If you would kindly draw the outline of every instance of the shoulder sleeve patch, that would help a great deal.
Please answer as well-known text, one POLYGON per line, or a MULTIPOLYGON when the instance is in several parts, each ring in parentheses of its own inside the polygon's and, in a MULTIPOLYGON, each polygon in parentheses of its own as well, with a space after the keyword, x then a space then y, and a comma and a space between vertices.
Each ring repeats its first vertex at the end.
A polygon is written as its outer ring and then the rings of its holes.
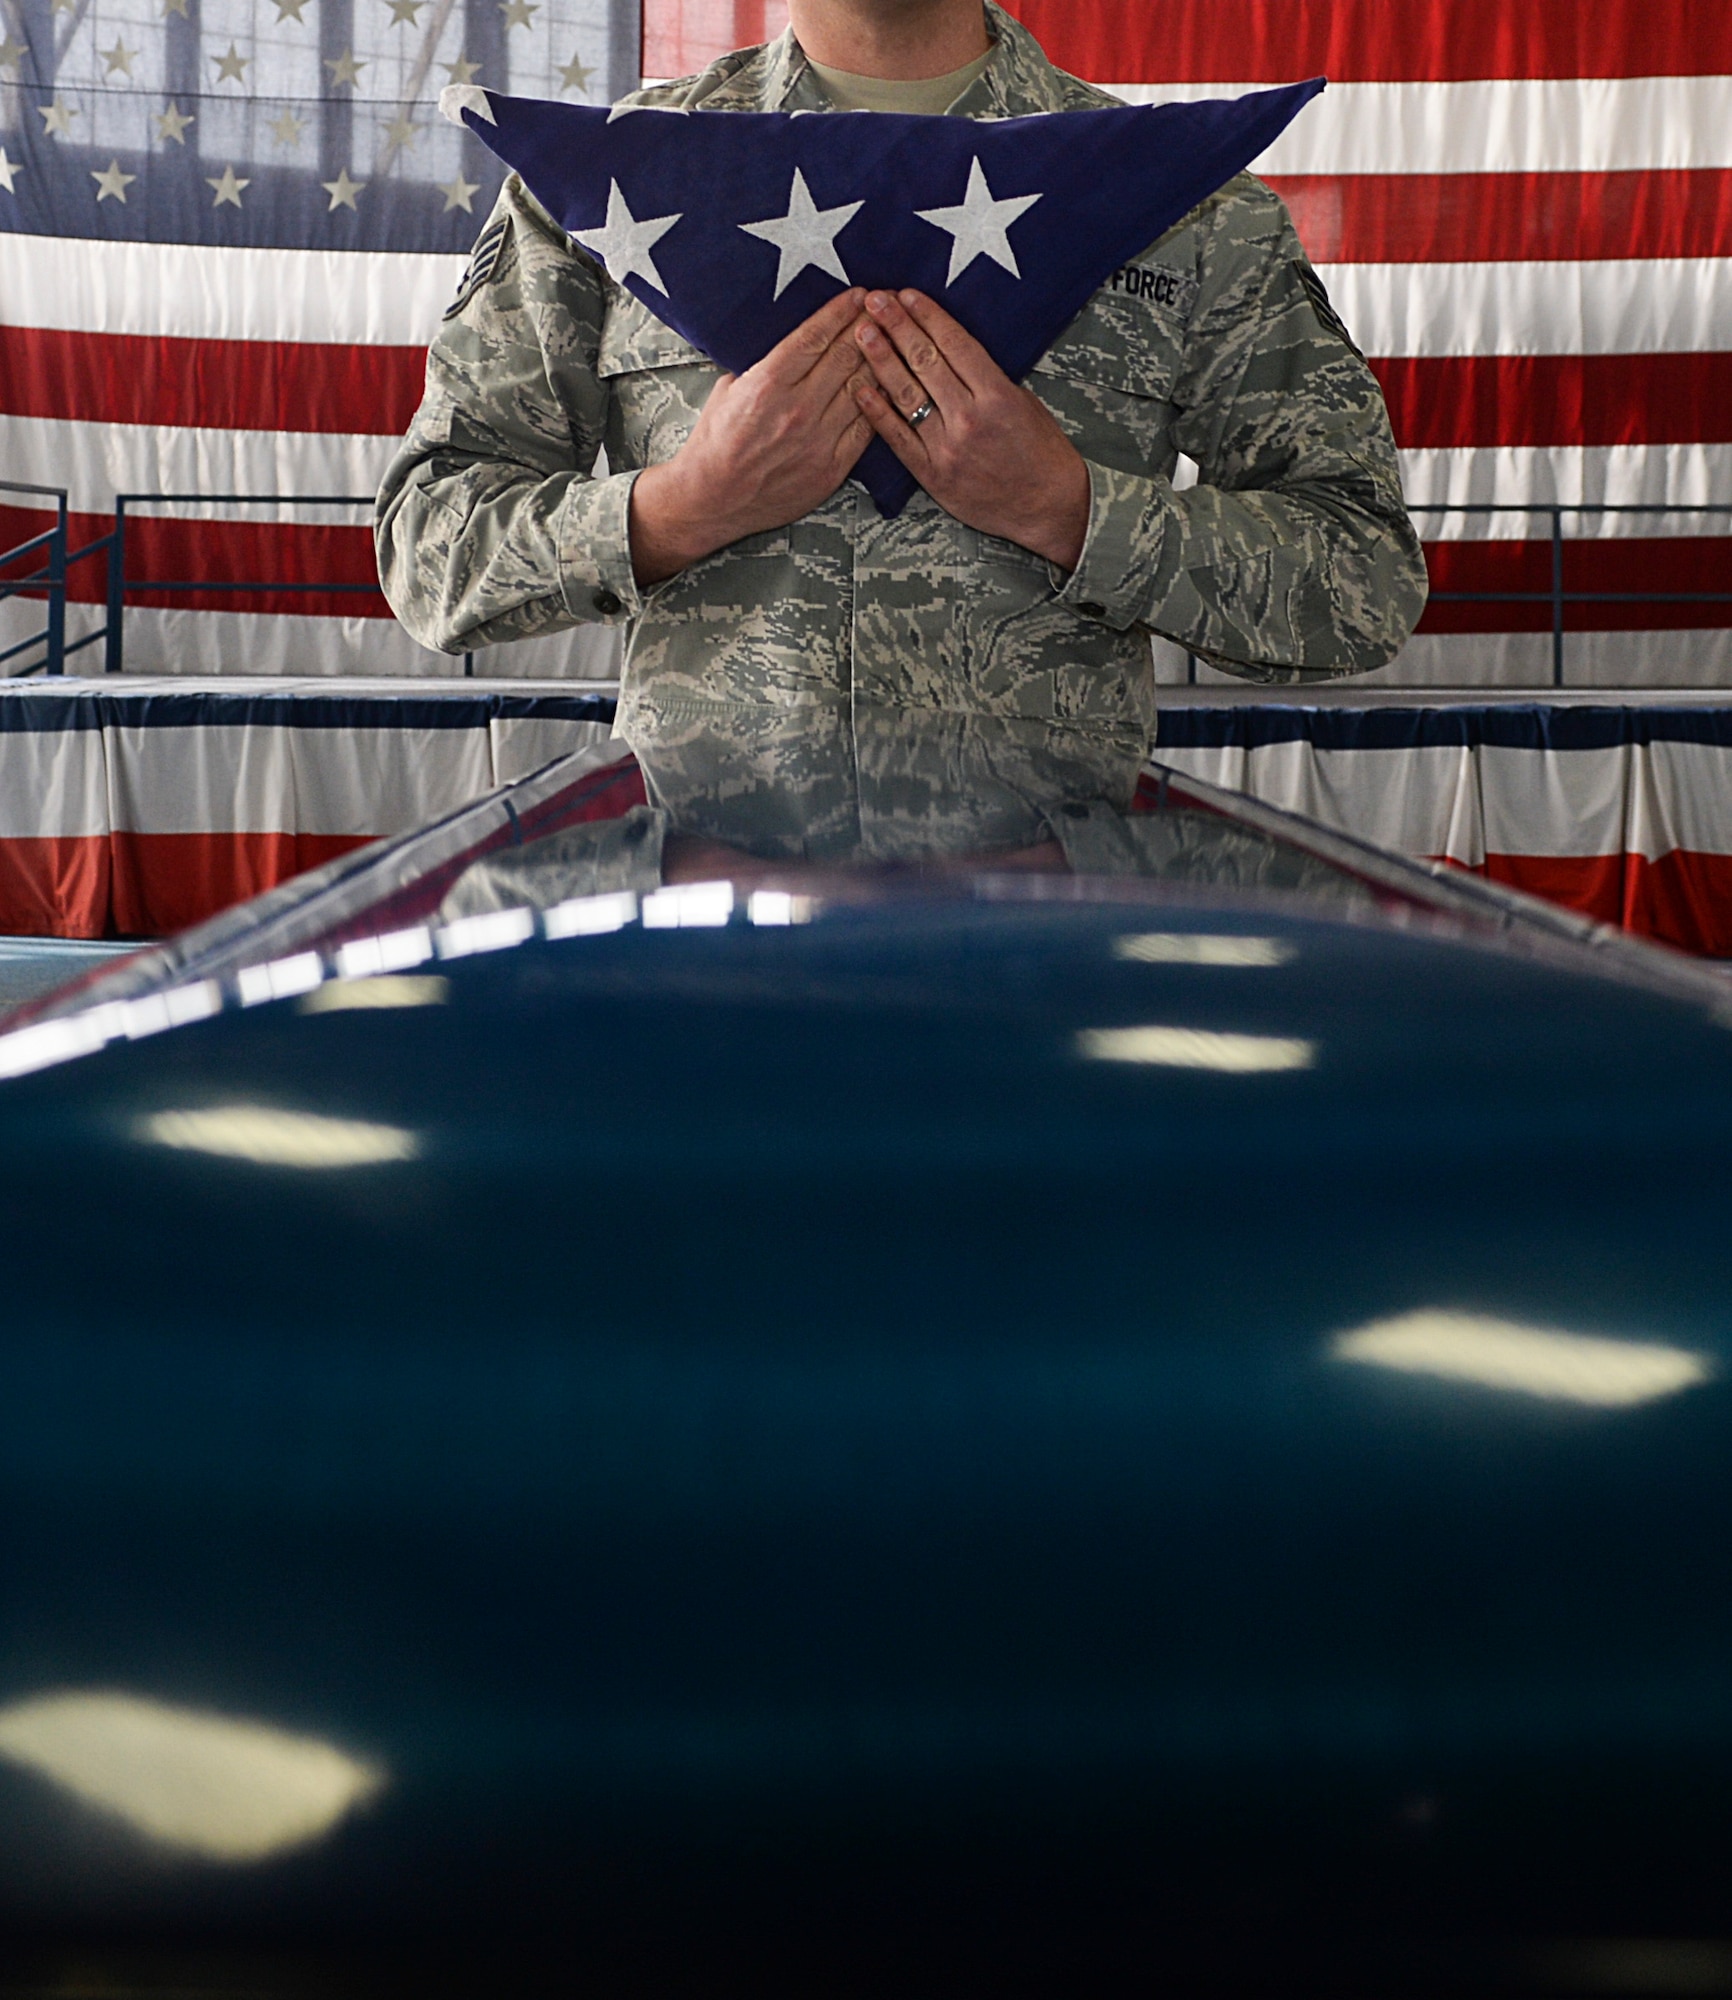
POLYGON ((497 215, 488 224, 475 244, 454 299, 443 315, 446 322, 455 317, 490 279, 498 263, 510 231, 510 221, 507 215, 497 215))
POLYGON ((1363 362, 1364 356, 1333 307, 1323 282, 1307 260, 1295 258, 1293 262, 1294 271, 1320 324, 1339 339, 1363 362))

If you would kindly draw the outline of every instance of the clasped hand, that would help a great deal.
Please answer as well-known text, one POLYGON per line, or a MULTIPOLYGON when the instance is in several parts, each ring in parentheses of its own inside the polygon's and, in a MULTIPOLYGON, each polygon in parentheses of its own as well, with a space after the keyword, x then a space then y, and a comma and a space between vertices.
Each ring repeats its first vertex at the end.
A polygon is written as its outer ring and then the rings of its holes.
POLYGON ((1068 571, 1076 566, 1085 539, 1091 500, 1086 462, 1038 397, 1009 379, 985 349, 952 316, 925 295, 912 290, 896 295, 872 291, 852 337, 871 368, 871 379, 855 383, 855 398, 872 425, 925 490, 955 518, 985 533, 1017 543, 1068 571), (929 406, 917 426, 907 420, 929 406))
POLYGON ((631 548, 637 581, 647 588, 730 542, 788 525, 839 489, 876 431, 941 507, 970 527, 1017 543, 1067 569, 1075 567, 1086 531, 1090 497, 1086 464, 1042 403, 1006 377, 986 351, 944 310, 918 292, 865 294, 857 288, 829 302, 746 373, 719 377, 689 437, 672 459, 641 472, 631 492, 631 548), (916 428, 906 420, 927 402, 933 409, 916 428))

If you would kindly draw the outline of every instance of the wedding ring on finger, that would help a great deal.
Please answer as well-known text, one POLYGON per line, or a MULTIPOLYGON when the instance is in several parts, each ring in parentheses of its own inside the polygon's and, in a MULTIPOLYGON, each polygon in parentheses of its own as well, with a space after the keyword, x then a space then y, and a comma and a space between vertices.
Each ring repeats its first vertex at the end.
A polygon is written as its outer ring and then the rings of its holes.
POLYGON ((916 429, 934 413, 935 405, 932 400, 927 399, 905 419, 909 426, 916 429))

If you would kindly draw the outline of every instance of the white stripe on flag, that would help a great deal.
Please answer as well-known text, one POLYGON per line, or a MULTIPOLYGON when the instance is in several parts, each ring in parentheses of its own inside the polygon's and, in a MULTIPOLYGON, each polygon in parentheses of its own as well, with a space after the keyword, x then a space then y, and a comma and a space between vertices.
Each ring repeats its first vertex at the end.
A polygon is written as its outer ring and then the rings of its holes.
POLYGON ((1467 745, 1411 747, 1395 752, 1321 750, 1302 740, 1257 747, 1248 754, 1249 782, 1242 786, 1256 797, 1336 826, 1402 853, 1450 857, 1470 866, 1484 861, 1474 751, 1467 745))
MULTIPOLYGON (((116 492, 271 493, 370 496, 376 489, 398 441, 392 437, 308 432, 244 431, 0 416, 0 461, 17 480, 68 487, 73 511, 111 512, 116 492)), ((371 519, 364 508, 278 507, 263 505, 240 510, 188 506, 173 510, 176 518, 209 517, 368 527, 371 519)))
POLYGON ((142 728, 120 725, 103 732, 109 740, 111 810, 115 827, 154 833, 295 831, 329 835, 380 834, 408 829, 493 784, 490 739, 485 727, 436 729, 391 727, 309 732, 268 725, 142 728))
POLYGON ((0 324, 132 335, 422 346, 432 339, 457 287, 466 259, 443 254, 318 251, 118 242, 12 233, 0 262, 0 324))
MULTIPOLYGON (((1565 642, 1566 687, 1576 689, 1635 690, 1732 687, 1732 629, 1667 629, 1646 631, 1570 631, 1565 642)), ((1552 651, 1549 633, 1543 632, 1424 634, 1413 637, 1391 665, 1339 684, 1341 693, 1350 698, 1355 690, 1387 687, 1421 689, 1489 687, 1549 690, 1552 685, 1552 651)), ((1247 684, 1202 665, 1197 672, 1200 685, 1238 690, 1246 698, 1256 694, 1247 684)), ((1186 679, 1183 653, 1173 647, 1166 657, 1164 685, 1177 685, 1186 679)))
MULTIPOLYGON (((419 648, 392 619, 133 607, 125 611, 125 662, 128 675, 446 678, 464 674, 463 656, 419 648)), ((621 669, 619 629, 590 624, 542 637, 474 650, 475 677, 616 683, 621 669)), ((45 616, 40 602, 0 601, 0 649, 41 630, 45 616)), ((105 619, 101 605, 72 603, 66 612, 69 641, 95 631, 105 619)), ((100 641, 68 659, 70 674, 100 675, 104 662, 100 641)))
POLYGON ((574 748, 609 749, 607 725, 549 718, 517 727, 481 720, 448 728, 398 728, 374 695, 371 726, 307 730, 279 722, 171 727, 0 731, 0 839, 100 837, 116 830, 161 834, 299 833, 370 837, 406 831, 574 748))
POLYGON ((1486 851, 1491 854, 1580 857, 1614 854, 1622 851, 1630 745, 1549 753, 1486 743, 1478 751, 1486 851))
MULTIPOLYGON (((1587 446, 1572 445, 1410 449, 1399 452, 1405 496, 1410 507, 1439 502, 1549 501, 1627 505, 1732 505, 1732 445, 1723 444, 1587 446)), ((1685 534, 1732 535, 1731 512, 1708 516, 1578 516, 1565 520, 1565 534, 1575 538, 1593 535, 1622 538, 1685 534)), ((1421 516, 1419 526, 1427 539, 1540 539, 1551 534, 1548 520, 1517 515, 1421 516)))
POLYGON ((1732 748, 1658 740, 1645 746, 1632 764, 1626 834, 1628 849, 1651 859, 1678 848, 1696 852, 1732 853, 1732 834, 1727 803, 1732 800, 1732 748))
MULTIPOLYGON (((1732 165, 1732 75, 1615 78, 1333 83, 1253 165, 1259 174, 1371 174, 1715 168, 1732 165)), ((1127 103, 1150 103, 1234 96, 1265 86, 1222 83, 1104 85, 1127 103)))
POLYGON ((1563 355, 1717 351, 1732 347, 1732 258, 1667 258, 1569 262, 1347 263, 1320 267, 1332 301, 1362 351, 1376 357, 1512 354, 1563 355))
POLYGON ((106 763, 100 730, 0 730, 0 839, 73 838, 108 832, 110 824, 106 763))
POLYGON ((1732 853, 1732 829, 1724 803, 1732 793, 1732 751, 1722 746, 1668 741, 1555 752, 1498 745, 1334 750, 1295 741, 1251 749, 1228 745, 1156 751, 1160 764, 1401 851, 1480 866, 1487 856, 1592 859, 1626 853, 1653 861, 1671 852, 1732 853))

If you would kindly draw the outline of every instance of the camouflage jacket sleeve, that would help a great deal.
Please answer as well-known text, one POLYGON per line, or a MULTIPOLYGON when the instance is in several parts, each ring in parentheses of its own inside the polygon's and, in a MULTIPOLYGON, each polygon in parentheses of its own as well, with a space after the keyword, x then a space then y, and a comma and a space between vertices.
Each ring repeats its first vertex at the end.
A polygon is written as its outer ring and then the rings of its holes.
POLYGON ((1379 386, 1334 314, 1280 199, 1249 176, 1240 176, 1195 218, 1201 234, 1197 295, 1174 392, 1173 444, 1200 467, 1197 486, 1176 491, 1167 478, 1091 464, 1091 515, 1080 564, 1060 590, 1061 600, 1122 630, 1140 622, 1231 673, 1268 682, 1319 679, 1376 669, 1398 652, 1426 603, 1424 557, 1403 503, 1394 441, 1379 386))
POLYGON ((424 400, 380 487, 375 531, 381 582, 397 618, 420 643, 446 652, 514 639, 586 621, 618 622, 638 608, 627 535, 632 474, 592 477, 604 434, 607 395, 596 374, 605 282, 589 259, 571 254, 563 235, 513 179, 508 180, 429 356, 424 400))

